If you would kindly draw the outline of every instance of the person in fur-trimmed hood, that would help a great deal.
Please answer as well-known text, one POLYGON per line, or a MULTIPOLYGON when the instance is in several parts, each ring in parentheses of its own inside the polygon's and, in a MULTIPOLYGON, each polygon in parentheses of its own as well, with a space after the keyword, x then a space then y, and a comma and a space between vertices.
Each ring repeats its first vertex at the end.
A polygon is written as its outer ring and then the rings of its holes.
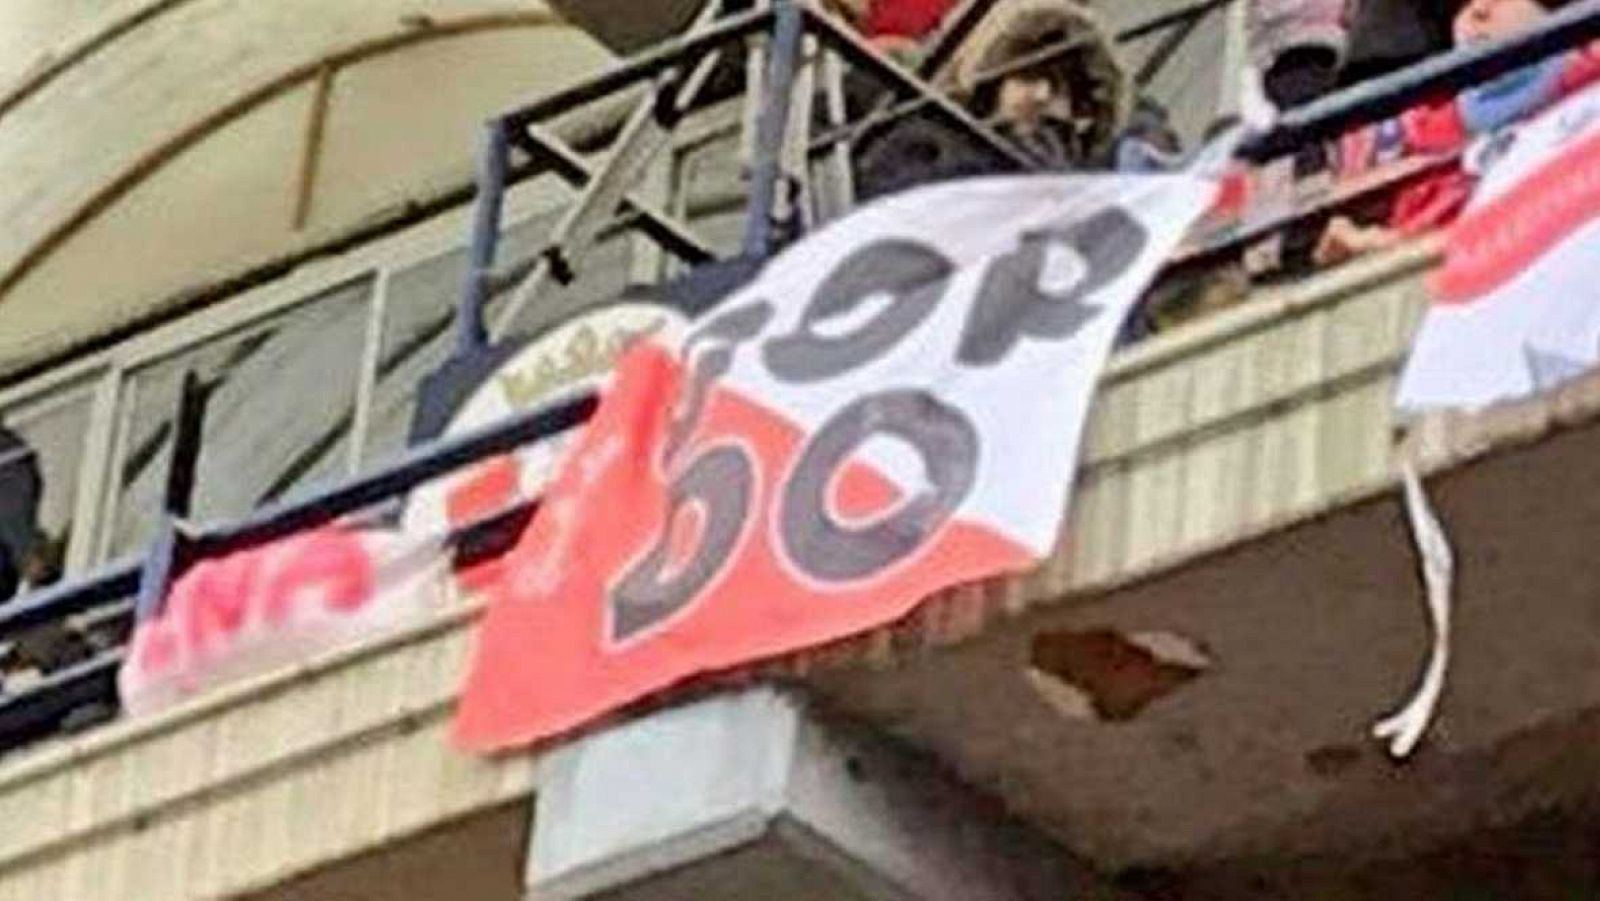
MULTIPOLYGON (((1113 142, 1126 124, 1132 104, 1131 86, 1096 15, 1075 0, 999 0, 956 52, 937 86, 1047 166, 1060 169, 1109 163, 1113 142), (1066 42, 1075 42, 1070 49, 1043 62, 1028 62, 1032 56, 1066 42)), ((1004 163, 966 136, 935 120, 917 117, 900 121, 879 138, 863 146, 858 160, 858 187, 864 199, 939 180, 981 175, 1005 169, 1004 163)))
POLYGON ((1126 124, 1134 101, 1130 82, 1096 13, 1074 0, 999 0, 956 54, 946 86, 979 116, 996 122, 1001 131, 1052 164, 1068 166, 1106 159, 1115 137, 1126 124), (1077 42, 1077 46, 1047 62, 1011 71, 1010 66, 1065 42, 1077 42))

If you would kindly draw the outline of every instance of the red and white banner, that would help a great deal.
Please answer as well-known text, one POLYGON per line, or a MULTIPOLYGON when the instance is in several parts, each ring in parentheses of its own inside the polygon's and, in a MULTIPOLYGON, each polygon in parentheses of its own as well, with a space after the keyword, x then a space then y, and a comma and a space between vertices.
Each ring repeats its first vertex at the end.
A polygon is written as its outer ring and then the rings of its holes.
POLYGON ((1600 362, 1600 180, 1600 89, 1600 85, 1576 94, 1524 124, 1483 141, 1475 150, 1483 176, 1472 201, 1447 238, 1445 262, 1429 282, 1434 302, 1423 323, 1400 381, 1397 404, 1408 413, 1443 407, 1478 408, 1554 386, 1600 362))
POLYGON ((911 191, 862 209, 793 246, 676 342, 645 341, 625 355, 597 413, 546 493, 544 507, 504 565, 476 647, 455 728, 462 745, 485 752, 552 736, 695 673, 724 668, 839 638, 892 621, 930 595, 954 584, 1027 568, 1051 552, 1064 516, 1081 434, 1094 385, 1122 322, 1160 264, 1216 195, 1216 182, 1188 175, 1019 177, 958 182, 911 191))
POLYGON ((207 690, 300 663, 327 652, 423 620, 441 607, 449 556, 436 541, 421 542, 396 533, 329 526, 199 563, 178 579, 155 616, 137 624, 117 680, 124 708, 135 715, 162 710, 207 690))
MULTIPOLYGON (((658 336, 674 341, 688 325, 685 314, 665 304, 630 300, 589 309, 545 331, 514 353, 462 402, 442 434, 446 437, 463 435, 598 386, 611 371, 626 346, 645 336, 658 336)), ((407 533, 422 538, 441 535, 508 509, 520 501, 538 497, 575 434, 575 430, 531 444, 513 454, 501 455, 416 488, 407 499, 401 528, 407 533)), ((492 589, 498 582, 503 559, 491 559, 456 572, 456 585, 470 596, 492 589)))

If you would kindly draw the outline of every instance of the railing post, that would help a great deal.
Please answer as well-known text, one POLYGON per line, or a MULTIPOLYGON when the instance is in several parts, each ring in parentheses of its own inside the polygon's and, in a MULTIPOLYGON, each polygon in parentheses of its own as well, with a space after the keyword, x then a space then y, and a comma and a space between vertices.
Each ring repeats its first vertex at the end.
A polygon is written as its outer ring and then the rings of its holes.
POLYGON ((766 103, 758 119, 744 247, 744 252, 751 257, 764 258, 774 250, 774 233, 773 211, 782 173, 783 146, 790 117, 790 109, 801 47, 804 18, 796 0, 774 0, 775 15, 771 45, 771 57, 766 86, 766 103))
POLYGON ((508 165, 509 145, 506 122, 499 117, 486 123, 481 141, 476 180, 477 196, 467 271, 462 298, 458 311, 458 346, 463 355, 488 345, 486 310, 499 237, 508 165))
POLYGON ((191 511, 200 454, 202 450, 204 421, 209 400, 210 389, 192 370, 186 373, 182 381, 172 440, 172 449, 163 502, 164 512, 171 516, 187 517, 191 511))

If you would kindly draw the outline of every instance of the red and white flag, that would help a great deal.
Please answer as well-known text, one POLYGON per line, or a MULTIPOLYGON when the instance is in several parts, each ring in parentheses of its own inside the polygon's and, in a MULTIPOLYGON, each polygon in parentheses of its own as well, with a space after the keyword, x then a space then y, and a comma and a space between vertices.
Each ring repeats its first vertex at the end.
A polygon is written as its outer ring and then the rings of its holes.
POLYGON ((1423 323, 1401 378, 1397 403, 1407 413, 1446 406, 1473 409, 1552 387, 1600 362, 1600 85, 1574 95, 1518 127, 1490 137, 1476 147, 1482 178, 1469 206, 1447 236, 1445 262, 1429 282, 1434 302, 1423 323))
POLYGON ((863 208, 787 250, 677 341, 646 340, 624 355, 600 408, 545 496, 543 509, 508 559, 481 630, 455 726, 462 745, 485 752, 552 736, 696 673, 721 669, 836 639, 893 621, 930 595, 954 584, 1027 568, 1051 552, 1064 517, 1088 403, 1117 331, 1158 267, 1216 195, 1216 182, 1189 174, 1148 176, 1043 176, 971 180, 918 189, 863 208))
POLYGON ((449 555, 438 540, 420 540, 394 532, 330 525, 200 562, 178 579, 158 610, 136 624, 117 678, 124 710, 136 716, 164 710, 222 686, 257 677, 423 621, 443 608, 449 555))

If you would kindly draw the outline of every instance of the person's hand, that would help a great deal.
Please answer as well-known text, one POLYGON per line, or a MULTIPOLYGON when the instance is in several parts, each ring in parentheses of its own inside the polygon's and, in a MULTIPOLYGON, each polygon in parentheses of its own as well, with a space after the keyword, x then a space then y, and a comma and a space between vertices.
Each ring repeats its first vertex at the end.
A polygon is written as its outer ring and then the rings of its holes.
POLYGON ((1364 254, 1392 246, 1397 240, 1397 235, 1390 229, 1380 226, 1361 226, 1348 217, 1340 215, 1332 219, 1320 238, 1314 252, 1314 261, 1319 266, 1331 266, 1364 254))
POLYGON ((872 39, 870 43, 877 51, 906 68, 913 68, 920 54, 920 45, 915 39, 900 35, 881 35, 872 39))

